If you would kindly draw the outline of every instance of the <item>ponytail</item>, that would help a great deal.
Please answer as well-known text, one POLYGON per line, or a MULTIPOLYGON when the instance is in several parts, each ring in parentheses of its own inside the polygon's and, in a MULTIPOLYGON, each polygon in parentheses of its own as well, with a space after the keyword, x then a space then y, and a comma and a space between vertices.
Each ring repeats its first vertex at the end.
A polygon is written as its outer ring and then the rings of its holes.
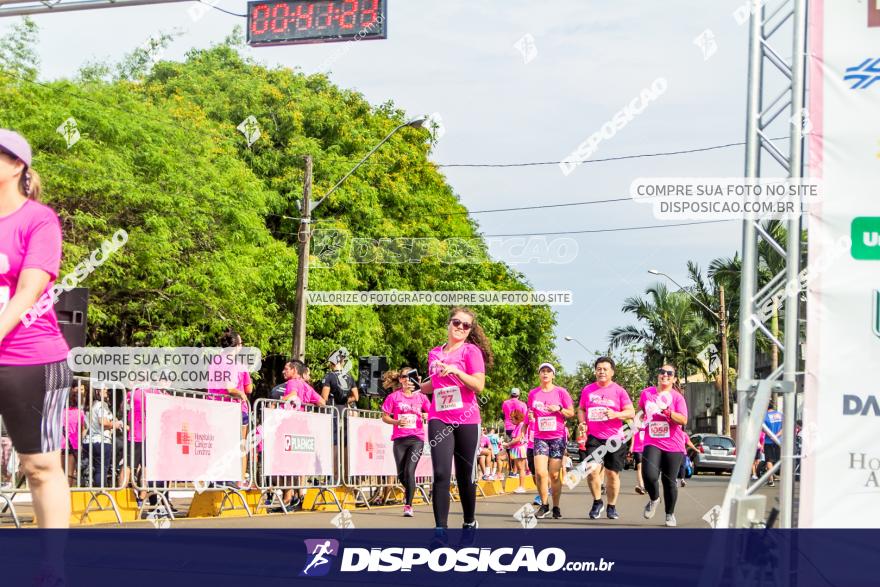
POLYGON ((24 196, 35 201, 39 201, 42 190, 41 180, 39 175, 33 168, 25 168, 22 173, 19 182, 19 190, 24 196))
POLYGON ((390 370, 385 372, 382 379, 382 388, 390 390, 394 389, 398 384, 399 377, 412 369, 407 366, 403 366, 397 370, 390 370))

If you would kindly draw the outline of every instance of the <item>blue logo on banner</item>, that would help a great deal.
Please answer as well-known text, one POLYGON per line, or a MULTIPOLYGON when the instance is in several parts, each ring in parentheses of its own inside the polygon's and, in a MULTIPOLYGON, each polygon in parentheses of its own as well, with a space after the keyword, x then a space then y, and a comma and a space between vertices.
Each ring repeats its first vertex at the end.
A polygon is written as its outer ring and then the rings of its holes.
POLYGON ((311 577, 324 576, 328 574, 331 568, 332 562, 339 553, 339 541, 332 539, 304 539, 306 550, 308 555, 306 564, 299 576, 311 577))
POLYGON ((876 82, 880 80, 880 58, 867 58, 857 66, 851 67, 846 69, 846 74, 843 81, 852 81, 854 82, 850 89, 867 89, 876 82))

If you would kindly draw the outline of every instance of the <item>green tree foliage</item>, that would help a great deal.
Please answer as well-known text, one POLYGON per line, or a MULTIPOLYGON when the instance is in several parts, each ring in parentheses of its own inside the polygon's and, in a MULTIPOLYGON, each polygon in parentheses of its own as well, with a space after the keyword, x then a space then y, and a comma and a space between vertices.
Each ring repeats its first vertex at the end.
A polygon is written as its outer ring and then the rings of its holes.
POLYGON ((698 357, 715 338, 716 329, 710 324, 693 308, 695 304, 685 292, 670 292, 663 283, 647 288, 648 298, 630 297, 624 303, 621 310, 635 315, 642 327, 630 325, 613 329, 610 334, 610 344, 615 348, 626 345, 639 345, 643 349, 648 370, 651 374, 665 362, 675 366, 683 380, 690 373, 700 372, 708 377, 704 364, 698 357))
POLYGON ((8 32, 0 38, 0 68, 29 80, 35 80, 39 69, 39 59, 34 49, 38 36, 38 28, 35 22, 29 17, 24 17, 21 21, 14 23, 8 32))
MULTIPOLYGON (((72 268, 120 227, 129 233, 129 242, 82 283, 92 289, 89 343, 104 345, 179 345, 214 344, 226 326, 240 330, 247 345, 258 346, 265 355, 290 353, 295 282, 298 206, 303 190, 303 157, 314 157, 314 200, 321 196, 368 151, 408 116, 390 102, 374 107, 357 92, 337 87, 322 75, 307 76, 284 68, 269 69, 240 57, 235 33, 222 45, 190 52, 184 63, 159 61, 148 68, 145 54, 115 68, 122 75, 111 80, 109 66, 91 65, 73 81, 55 81, 39 86, 0 71, 0 116, 4 125, 18 129, 30 138, 36 151, 35 167, 43 174, 47 200, 62 217, 65 235, 64 272, 72 268), (69 149, 55 128, 72 115, 77 122, 82 138, 69 149), (262 134, 252 145, 236 127, 253 115, 262 134)), ((455 193, 428 158, 431 146, 426 130, 405 128, 385 145, 315 212, 315 229, 341 229, 359 238, 418 237, 477 239, 477 250, 487 249, 455 193)), ((392 368, 404 362, 425 371, 428 350, 444 341, 447 308, 432 306, 313 306, 308 309, 307 354, 315 379, 322 375, 325 357, 342 345, 355 355, 386 355, 392 368)), ((522 275, 500 262, 461 263, 433 256, 414 263, 355 263, 345 259, 310 272, 310 290, 523 290, 530 287, 522 275)), ((552 357, 551 333, 556 319, 548 307, 478 307, 478 319, 492 342, 497 365, 488 375, 488 411, 497 410, 512 385, 531 379, 538 360, 552 357)))

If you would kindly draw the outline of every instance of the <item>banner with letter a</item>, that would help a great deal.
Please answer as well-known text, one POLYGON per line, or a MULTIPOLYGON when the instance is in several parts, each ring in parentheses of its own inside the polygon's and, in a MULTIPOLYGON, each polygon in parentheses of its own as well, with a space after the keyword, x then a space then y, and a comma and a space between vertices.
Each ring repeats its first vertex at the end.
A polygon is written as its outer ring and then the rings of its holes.
POLYGON ((880 528, 880 445, 876 442, 880 424, 880 211, 880 25, 880 6, 876 0, 811 0, 810 22, 809 167, 810 176, 823 181, 825 197, 820 205, 809 208, 809 252, 806 277, 808 296, 805 394, 803 416, 803 447, 799 525, 803 528, 880 528))

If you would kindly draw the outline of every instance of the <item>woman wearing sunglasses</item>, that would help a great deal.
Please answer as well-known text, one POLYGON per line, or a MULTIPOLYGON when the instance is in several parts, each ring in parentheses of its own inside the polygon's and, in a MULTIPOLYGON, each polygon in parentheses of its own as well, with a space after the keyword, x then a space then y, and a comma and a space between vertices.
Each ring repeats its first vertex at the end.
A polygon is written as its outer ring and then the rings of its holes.
POLYGON ((673 527, 677 525, 674 513, 678 492, 676 480, 684 455, 684 449, 686 438, 682 428, 687 422, 688 416, 686 401, 682 394, 676 389, 676 369, 669 365, 663 365, 658 371, 658 386, 642 390, 638 405, 645 415, 646 431, 644 439, 642 473, 649 501, 644 510, 644 518, 651 519, 654 515, 660 500, 660 482, 662 481, 666 520, 666 526, 673 527))
POLYGON ((429 379, 422 383, 422 392, 432 396, 429 412, 428 439, 431 447, 433 470, 432 502, 438 539, 444 542, 449 513, 451 468, 454 464, 464 520, 463 529, 474 530, 478 526, 475 519, 476 493, 474 474, 481 433, 481 420, 478 396, 485 388, 485 371, 493 365, 493 356, 489 342, 476 320, 474 312, 465 308, 453 308, 450 312, 447 327, 447 342, 431 350, 428 357, 429 379))

